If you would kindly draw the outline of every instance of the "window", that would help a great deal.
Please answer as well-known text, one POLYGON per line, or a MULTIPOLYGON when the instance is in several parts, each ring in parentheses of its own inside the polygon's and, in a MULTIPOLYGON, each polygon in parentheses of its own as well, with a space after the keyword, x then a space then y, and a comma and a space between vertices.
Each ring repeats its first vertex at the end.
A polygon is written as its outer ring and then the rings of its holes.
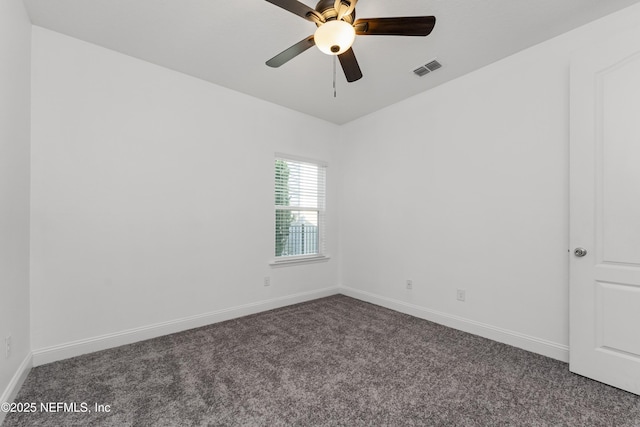
POLYGON ((275 165, 275 252, 276 262, 301 260, 324 257, 325 182, 326 170, 325 164, 309 160, 304 160, 276 154, 275 165))

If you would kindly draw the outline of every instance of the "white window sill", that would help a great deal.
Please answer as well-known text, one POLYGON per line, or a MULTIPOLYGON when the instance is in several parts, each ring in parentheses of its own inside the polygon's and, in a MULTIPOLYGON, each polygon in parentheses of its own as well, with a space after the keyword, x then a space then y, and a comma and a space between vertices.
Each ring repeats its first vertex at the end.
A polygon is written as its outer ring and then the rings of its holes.
POLYGON ((273 260, 269 265, 274 268, 278 267, 282 267, 295 265, 308 264, 323 262, 327 262, 330 258, 329 256, 325 255, 318 255, 320 256, 315 256, 285 257, 273 260))

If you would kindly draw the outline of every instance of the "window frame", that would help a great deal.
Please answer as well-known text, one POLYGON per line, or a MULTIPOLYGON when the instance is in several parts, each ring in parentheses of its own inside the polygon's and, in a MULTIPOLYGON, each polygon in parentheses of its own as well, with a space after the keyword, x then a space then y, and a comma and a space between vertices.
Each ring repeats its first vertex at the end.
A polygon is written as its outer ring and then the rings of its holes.
POLYGON ((272 250, 275 250, 276 238, 276 233, 277 211, 281 210, 296 211, 304 211, 317 212, 318 218, 318 249, 317 253, 296 255, 279 256, 275 256, 270 263, 272 267, 328 261, 330 257, 326 254, 326 236, 327 172, 328 166, 327 162, 309 158, 276 152, 273 160, 274 168, 272 169, 273 183, 272 190, 276 191, 276 172, 275 167, 276 161, 280 160, 295 163, 312 165, 318 167, 319 175, 322 181, 323 187, 318 193, 317 207, 299 206, 282 206, 276 205, 274 200, 272 243, 272 250))

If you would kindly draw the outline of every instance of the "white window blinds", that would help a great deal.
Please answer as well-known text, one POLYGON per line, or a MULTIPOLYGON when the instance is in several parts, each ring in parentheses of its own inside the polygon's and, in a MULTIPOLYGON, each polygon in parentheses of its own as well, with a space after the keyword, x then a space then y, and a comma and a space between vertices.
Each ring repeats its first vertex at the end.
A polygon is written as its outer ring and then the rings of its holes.
POLYGON ((303 160, 277 155, 275 161, 275 258, 288 257, 300 257, 319 256, 324 254, 324 225, 325 207, 326 165, 308 160, 303 160))

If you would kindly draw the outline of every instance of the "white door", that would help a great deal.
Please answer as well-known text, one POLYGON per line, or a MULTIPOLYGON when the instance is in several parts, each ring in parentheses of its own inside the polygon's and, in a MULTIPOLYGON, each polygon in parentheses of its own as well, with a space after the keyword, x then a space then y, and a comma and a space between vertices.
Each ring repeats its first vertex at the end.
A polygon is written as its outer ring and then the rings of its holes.
POLYGON ((640 395, 640 28, 621 34, 577 55, 571 64, 570 191, 570 371, 640 395))

